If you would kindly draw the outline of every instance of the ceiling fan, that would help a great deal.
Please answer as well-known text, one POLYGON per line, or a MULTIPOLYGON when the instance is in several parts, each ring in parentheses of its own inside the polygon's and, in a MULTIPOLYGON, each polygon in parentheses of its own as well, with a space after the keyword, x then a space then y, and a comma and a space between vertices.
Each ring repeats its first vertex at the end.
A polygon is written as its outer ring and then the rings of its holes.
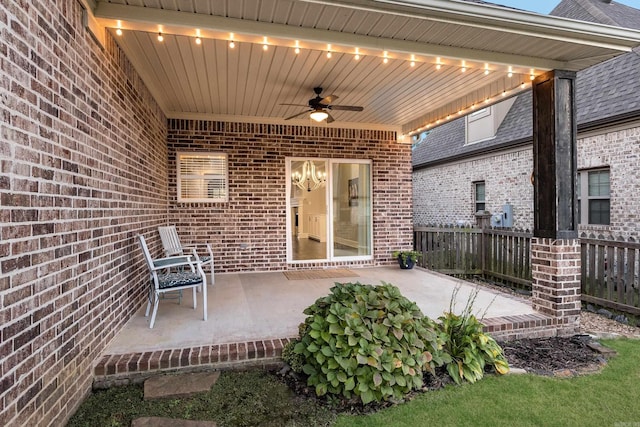
POLYGON ((310 118, 318 122, 326 119, 327 123, 332 123, 334 119, 329 112, 331 110, 356 111, 363 111, 363 106, 357 106, 335 105, 331 104, 339 97, 335 95, 331 95, 323 97, 320 96, 323 90, 320 86, 313 89, 316 95, 316 97, 309 100, 308 105, 294 104, 279 104, 282 105, 306 107, 310 109, 285 118, 286 121, 310 112, 310 118))

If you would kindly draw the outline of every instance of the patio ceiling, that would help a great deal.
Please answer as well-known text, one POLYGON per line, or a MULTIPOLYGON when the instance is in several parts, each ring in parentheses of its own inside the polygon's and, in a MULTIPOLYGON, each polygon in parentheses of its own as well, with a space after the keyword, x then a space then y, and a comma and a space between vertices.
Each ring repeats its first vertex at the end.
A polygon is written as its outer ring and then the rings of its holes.
POLYGON ((481 105, 498 101, 528 88, 531 76, 552 69, 578 70, 625 52, 640 44, 640 31, 569 20, 472 2, 452 0, 154 0, 84 0, 99 26, 107 27, 115 36, 117 27, 124 31, 116 39, 168 117, 298 124, 309 124, 308 116, 287 121, 282 118, 304 111, 306 107, 286 106, 280 104, 307 104, 317 86, 324 87, 323 96, 334 94, 339 97, 335 105, 363 105, 363 112, 332 111, 336 120, 331 126, 398 130, 400 134, 407 134, 481 105), (232 36, 237 45, 232 50, 228 45, 232 36), (160 31, 165 41, 157 41, 160 31), (356 48, 361 59, 355 60, 356 48), (198 34, 202 44, 195 43, 198 34))

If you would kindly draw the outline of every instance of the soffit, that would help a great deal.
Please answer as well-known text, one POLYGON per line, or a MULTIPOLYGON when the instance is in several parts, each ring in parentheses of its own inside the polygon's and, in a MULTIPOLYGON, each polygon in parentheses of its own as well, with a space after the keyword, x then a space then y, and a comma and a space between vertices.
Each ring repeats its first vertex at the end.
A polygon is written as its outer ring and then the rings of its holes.
POLYGON ((96 19, 111 30, 119 26, 124 29, 123 35, 115 38, 169 117, 195 117, 287 123, 309 123, 306 119, 281 120, 306 108, 279 105, 285 103, 306 105, 317 85, 324 88, 323 95, 334 94, 340 98, 334 104, 364 106, 363 112, 334 111, 335 126, 401 129, 406 132, 469 107, 506 92, 511 96, 521 91, 520 82, 528 83, 532 68, 536 74, 553 68, 579 70, 626 51, 640 43, 640 32, 460 1, 430 0, 407 2, 359 0, 97 0, 94 12, 96 19), (238 42, 235 49, 227 47, 231 32, 238 42), (326 56, 327 43, 331 43, 333 52, 330 60, 326 56), (356 46, 363 57, 359 61, 353 60, 356 46), (156 41, 159 29, 163 31, 164 43, 156 41), (267 52, 261 48, 265 35, 269 44, 267 52), (297 55, 293 48, 296 39, 302 48, 297 55), (202 44, 193 43, 197 31, 201 36, 202 44), (438 71, 435 65, 438 57, 443 65, 438 71), (388 63, 382 61, 383 51, 387 51, 388 63), (489 63, 490 73, 485 76, 484 65, 489 63), (460 72, 463 60, 468 71, 460 72), (409 66, 413 54, 416 66, 409 66), (515 72, 508 78, 509 66, 515 72))

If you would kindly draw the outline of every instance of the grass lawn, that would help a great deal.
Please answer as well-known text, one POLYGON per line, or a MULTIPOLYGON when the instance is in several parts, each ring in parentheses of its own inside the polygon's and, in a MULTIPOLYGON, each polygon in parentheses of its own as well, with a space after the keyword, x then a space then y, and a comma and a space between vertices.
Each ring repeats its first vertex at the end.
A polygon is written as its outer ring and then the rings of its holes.
POLYGON ((604 426, 621 427, 640 426, 640 340, 616 340, 603 342, 619 352, 601 373, 566 379, 551 378, 529 375, 489 376, 473 385, 449 386, 442 390, 420 394, 411 401, 374 414, 361 416, 341 415, 337 417, 325 408, 303 399, 296 398, 287 388, 272 377, 260 372, 225 372, 209 393, 203 393, 188 399, 174 399, 143 402, 141 386, 119 387, 93 394, 81 407, 67 426, 129 426, 133 418, 144 416, 158 416, 216 421, 220 427, 231 426, 328 426, 342 427, 463 426, 604 426))
POLYGON ((512 427, 539 426, 617 426, 621 427, 640 426, 640 340, 616 340, 603 343, 618 351, 619 355, 609 361, 608 366, 600 373, 565 379, 552 378, 529 375, 511 375, 503 377, 490 376, 472 385, 450 386, 440 391, 421 395, 412 401, 369 416, 340 416, 334 427, 443 426, 508 426, 512 427))

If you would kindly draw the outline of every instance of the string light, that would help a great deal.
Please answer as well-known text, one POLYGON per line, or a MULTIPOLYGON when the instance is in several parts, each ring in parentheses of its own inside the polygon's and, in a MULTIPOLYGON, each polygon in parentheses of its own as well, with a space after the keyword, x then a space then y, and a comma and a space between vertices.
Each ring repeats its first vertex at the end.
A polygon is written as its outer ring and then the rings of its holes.
MULTIPOLYGON (((493 71, 497 71, 499 67, 492 70, 490 63, 484 63, 481 69, 485 75, 490 75, 493 71)), ((469 68, 474 69, 474 65, 469 66, 464 59, 460 61, 460 71, 463 73, 467 72, 469 68)), ((374 55, 382 58, 382 63, 388 64, 390 58, 389 51, 384 50, 381 55, 374 55)), ((235 48, 236 42, 234 33, 229 33, 228 45, 231 50, 235 48)), ((262 47, 264 51, 268 50, 271 44, 267 36, 263 36, 262 47)), ((443 65, 447 65, 443 62, 441 57, 436 57, 435 66, 435 70, 441 70, 443 65)), ((416 54, 411 54, 409 61, 410 67, 415 68, 417 61, 416 54)), ((294 50, 295 54, 300 54, 302 49, 299 40, 295 40, 294 50)), ((202 45, 202 38, 199 30, 196 29, 195 44, 202 45)), ((332 58, 333 52, 331 44, 327 44, 326 56, 328 59, 332 58)), ((359 60, 363 57, 358 47, 356 47, 353 56, 355 60, 359 60)), ((120 21, 117 21, 117 26, 114 33, 119 36, 123 34, 120 21)), ((511 79, 514 75, 514 67, 509 65, 507 75, 511 79)), ((159 42, 164 42, 164 37, 163 32, 159 30, 157 38, 159 42)), ((534 80, 536 76, 535 69, 531 68, 529 76, 530 80, 534 80)), ((283 45, 276 40, 275 46, 283 45)), ((526 86, 526 83, 522 82, 520 86, 526 86)), ((314 49, 314 47, 308 47, 308 49, 314 49)))
POLYGON ((524 89, 526 85, 525 84, 523 81, 520 86, 521 89, 524 89))
POLYGON ((122 24, 120 20, 117 21, 117 26, 116 33, 119 37, 120 36, 123 34, 121 27, 122 24))

